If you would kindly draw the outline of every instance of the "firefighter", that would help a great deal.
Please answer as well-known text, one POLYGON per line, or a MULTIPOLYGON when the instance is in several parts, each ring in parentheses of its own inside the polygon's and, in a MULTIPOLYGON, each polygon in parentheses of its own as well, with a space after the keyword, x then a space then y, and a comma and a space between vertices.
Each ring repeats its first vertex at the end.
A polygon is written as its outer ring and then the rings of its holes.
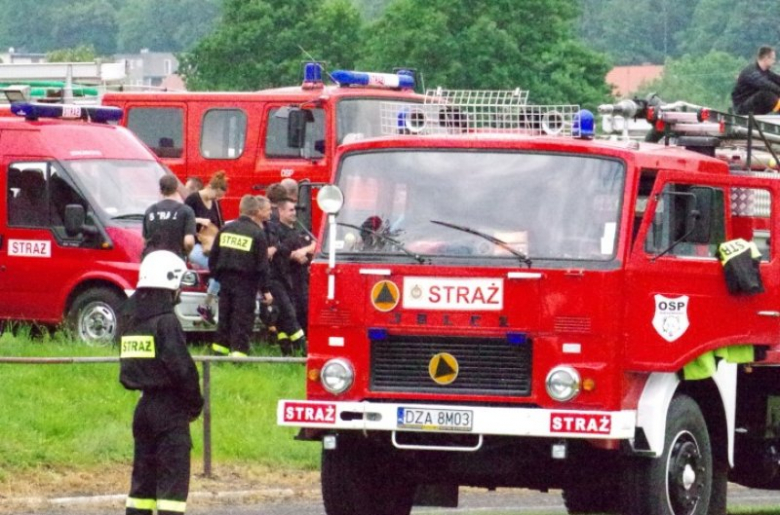
POLYGON ((156 508, 158 515, 184 514, 189 489, 191 439, 189 424, 201 414, 203 404, 197 368, 187 349, 183 331, 173 309, 178 299, 182 276, 186 270, 186 263, 172 252, 162 250, 149 253, 142 261, 132 311, 121 339, 120 362, 120 380, 125 388, 142 392, 133 417, 134 457, 131 487, 126 506, 126 515, 151 515, 156 508))
POLYGON ((209 257, 209 267, 212 273, 221 284, 216 342, 211 347, 215 353, 244 357, 248 355, 250 338, 254 325, 256 298, 259 291, 263 295, 263 303, 270 303, 273 298, 269 290, 269 275, 268 244, 262 227, 261 202, 253 195, 244 195, 239 203, 240 218, 224 226, 217 236, 209 257))
POLYGON ((191 251, 195 243, 196 226, 195 215, 191 207, 186 205, 181 202, 178 192, 179 183, 175 176, 167 174, 160 178, 159 183, 160 191, 163 199, 149 207, 145 212, 142 231, 146 243, 142 253, 142 258, 151 252, 157 250, 168 250, 175 253, 183 258, 191 251))
POLYGON ((277 206, 280 220, 269 222, 269 229, 273 234, 277 247, 271 263, 271 290, 279 310, 277 339, 284 355, 291 355, 294 347, 306 353, 306 339, 302 323, 306 323, 299 317, 300 309, 308 298, 307 293, 303 288, 308 283, 296 275, 308 273, 307 263, 310 255, 314 250, 315 243, 310 236, 296 229, 297 217, 295 203, 290 199, 282 199, 277 206))
POLYGON ((763 46, 758 49, 756 61, 747 66, 739 75, 732 93, 732 99, 736 113, 742 115, 752 113, 756 115, 773 114, 780 112, 780 76, 770 70, 776 59, 776 53, 773 47, 763 46))

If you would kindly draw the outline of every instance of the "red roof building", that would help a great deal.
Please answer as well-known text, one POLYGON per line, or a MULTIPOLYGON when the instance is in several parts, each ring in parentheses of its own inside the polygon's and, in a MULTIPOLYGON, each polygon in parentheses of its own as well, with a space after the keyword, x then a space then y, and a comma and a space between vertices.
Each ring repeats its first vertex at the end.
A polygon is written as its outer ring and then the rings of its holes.
POLYGON ((628 66, 618 66, 613 68, 606 76, 606 82, 612 86, 613 95, 618 98, 629 97, 640 88, 643 84, 648 83, 659 77, 663 74, 664 65, 651 65, 628 66))

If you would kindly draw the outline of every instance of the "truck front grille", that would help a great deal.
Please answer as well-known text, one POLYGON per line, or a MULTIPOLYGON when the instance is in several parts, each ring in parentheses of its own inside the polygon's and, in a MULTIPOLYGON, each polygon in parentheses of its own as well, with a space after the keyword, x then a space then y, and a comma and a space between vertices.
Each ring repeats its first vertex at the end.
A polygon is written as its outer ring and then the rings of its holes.
POLYGON ((470 394, 512 396, 528 396, 531 392, 531 367, 532 345, 530 341, 520 344, 513 344, 502 338, 443 337, 389 335, 385 338, 371 341, 371 390, 386 392, 410 392, 452 394, 470 394), (435 382, 429 372, 429 365, 434 356, 440 353, 450 353, 458 362, 458 375, 452 383, 442 385, 435 382))

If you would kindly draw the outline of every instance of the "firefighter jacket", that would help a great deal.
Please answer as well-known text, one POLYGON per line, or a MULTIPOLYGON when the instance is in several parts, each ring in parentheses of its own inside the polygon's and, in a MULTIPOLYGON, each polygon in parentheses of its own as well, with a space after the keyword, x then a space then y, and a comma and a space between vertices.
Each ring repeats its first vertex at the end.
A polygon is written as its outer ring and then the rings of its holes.
POLYGON ((770 70, 762 70, 755 61, 743 69, 739 75, 735 86, 732 92, 732 100, 735 107, 740 105, 753 95, 762 90, 770 91, 776 95, 780 96, 780 75, 776 74, 770 70))
POLYGON ((296 250, 311 244, 311 237, 306 233, 295 228, 292 228, 278 221, 268 221, 268 231, 271 235, 270 238, 277 245, 277 250, 271 261, 271 278, 275 281, 281 282, 291 288, 293 287, 292 274, 299 273, 303 265, 291 262, 290 257, 291 253, 296 250))
POLYGON ((268 292, 269 278, 268 245, 265 234, 262 228, 248 217, 243 215, 237 219, 225 225, 218 234, 209 256, 209 268, 213 276, 218 280, 225 274, 240 273, 249 281, 254 281, 257 285, 256 289, 264 294, 268 292))
POLYGON ((181 325, 173 311, 172 292, 160 289, 139 289, 132 300, 133 314, 126 319, 126 327, 122 334, 120 350, 120 381, 125 388, 132 390, 142 390, 144 393, 174 395, 191 420, 195 419, 200 414, 204 402, 201 393, 197 368, 186 346, 186 341, 181 325))

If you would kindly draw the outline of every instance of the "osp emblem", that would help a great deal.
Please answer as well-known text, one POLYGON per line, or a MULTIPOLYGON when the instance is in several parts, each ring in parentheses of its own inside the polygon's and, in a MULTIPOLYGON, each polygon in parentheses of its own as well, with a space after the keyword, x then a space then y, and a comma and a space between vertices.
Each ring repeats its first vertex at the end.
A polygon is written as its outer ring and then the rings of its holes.
POLYGON ((655 314, 652 322, 653 326, 660 336, 669 342, 673 342, 679 338, 685 333, 689 326, 687 311, 689 300, 689 296, 682 296, 675 298, 669 298, 659 294, 655 294, 655 314))
POLYGON ((438 353, 431 358, 428 368, 430 377, 439 385, 448 385, 455 381, 458 375, 459 370, 459 366, 458 362, 454 356, 448 353, 438 353))

